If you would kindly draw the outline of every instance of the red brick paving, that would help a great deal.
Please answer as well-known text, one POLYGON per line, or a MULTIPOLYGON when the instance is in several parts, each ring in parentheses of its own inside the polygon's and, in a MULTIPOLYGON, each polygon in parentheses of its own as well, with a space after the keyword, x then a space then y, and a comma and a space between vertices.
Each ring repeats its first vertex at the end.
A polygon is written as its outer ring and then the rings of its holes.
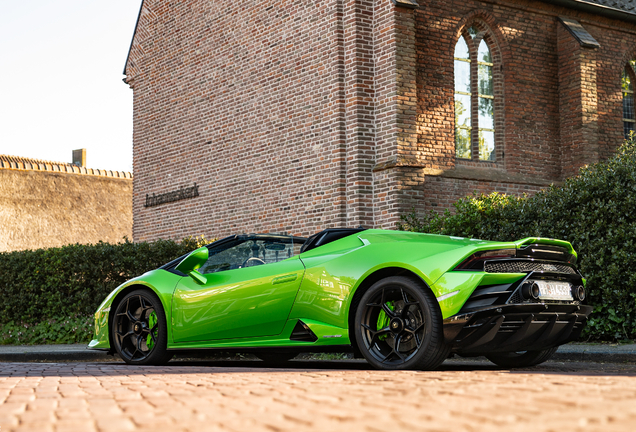
POLYGON ((121 364, 89 363, 0 363, 0 432, 93 431, 372 431, 560 431, 595 431, 612 432, 636 430, 636 365, 605 365, 590 363, 554 363, 521 371, 494 370, 483 363, 445 363, 443 370, 432 372, 392 372, 365 370, 342 363, 332 364, 343 369, 272 369, 253 367, 235 367, 241 363, 233 362, 231 367, 175 364, 167 367, 132 367, 121 364))

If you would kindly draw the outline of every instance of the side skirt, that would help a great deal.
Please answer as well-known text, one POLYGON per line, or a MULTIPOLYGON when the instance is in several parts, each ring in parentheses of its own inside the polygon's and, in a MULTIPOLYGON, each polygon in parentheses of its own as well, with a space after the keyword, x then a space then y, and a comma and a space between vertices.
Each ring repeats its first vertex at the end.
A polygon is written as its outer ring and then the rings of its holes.
POLYGON ((245 348, 211 348, 189 349, 169 349, 170 352, 176 354, 195 358, 200 357, 204 357, 221 352, 233 353, 250 353, 261 352, 284 353, 294 353, 298 354, 305 353, 348 353, 353 352, 351 345, 335 345, 331 346, 320 346, 310 347, 306 346, 300 347, 291 347, 287 346, 275 347, 245 348))

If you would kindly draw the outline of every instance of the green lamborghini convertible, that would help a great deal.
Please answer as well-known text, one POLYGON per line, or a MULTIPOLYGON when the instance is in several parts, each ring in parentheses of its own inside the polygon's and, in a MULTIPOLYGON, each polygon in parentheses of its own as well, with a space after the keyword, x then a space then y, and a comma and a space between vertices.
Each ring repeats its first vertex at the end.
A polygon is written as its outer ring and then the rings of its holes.
POLYGON ((350 351, 365 358, 373 367, 384 369, 435 369, 452 353, 463 356, 483 355, 502 367, 526 367, 546 361, 560 345, 578 338, 592 309, 585 305, 585 281, 576 268, 577 254, 567 241, 531 237, 514 242, 494 242, 464 238, 359 228, 355 229, 327 229, 308 238, 265 234, 236 235, 219 240, 122 284, 105 299, 95 314, 95 335, 88 348, 115 352, 128 364, 164 364, 176 353, 203 350, 250 352, 267 361, 287 361, 301 352, 350 351))

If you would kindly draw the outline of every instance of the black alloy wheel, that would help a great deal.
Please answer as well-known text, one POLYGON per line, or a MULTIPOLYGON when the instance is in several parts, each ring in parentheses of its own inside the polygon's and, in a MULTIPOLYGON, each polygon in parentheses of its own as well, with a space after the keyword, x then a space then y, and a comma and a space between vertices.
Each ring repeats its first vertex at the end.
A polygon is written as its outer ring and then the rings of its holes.
POLYGON ((167 330, 165 313, 162 305, 156 294, 148 290, 135 290, 124 297, 118 304, 112 322, 112 338, 116 351, 126 363, 140 365, 158 365, 167 363, 172 356, 166 349, 167 345, 167 330))
POLYGON ((502 353, 487 354, 486 358, 497 365, 506 368, 518 368, 534 366, 549 360, 556 351, 557 351, 558 347, 555 347, 544 350, 536 351, 525 351, 502 353))
POLYGON ((433 294, 421 281, 401 276, 394 276, 379 281, 372 285, 361 299, 356 311, 355 326, 356 341, 363 356, 374 368, 393 370, 408 369, 431 370, 437 368, 448 356, 450 348, 445 342, 443 337, 441 312, 433 294))

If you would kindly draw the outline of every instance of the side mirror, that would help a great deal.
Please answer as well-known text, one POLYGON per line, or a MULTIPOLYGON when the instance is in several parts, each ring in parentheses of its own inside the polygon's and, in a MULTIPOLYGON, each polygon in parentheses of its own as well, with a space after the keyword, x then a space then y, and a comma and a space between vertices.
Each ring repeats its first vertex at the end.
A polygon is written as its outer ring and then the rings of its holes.
POLYGON ((192 252, 177 265, 175 269, 190 276, 199 284, 204 284, 207 280, 204 275, 198 272, 198 269, 207 261, 209 256, 207 247, 202 247, 192 252))

